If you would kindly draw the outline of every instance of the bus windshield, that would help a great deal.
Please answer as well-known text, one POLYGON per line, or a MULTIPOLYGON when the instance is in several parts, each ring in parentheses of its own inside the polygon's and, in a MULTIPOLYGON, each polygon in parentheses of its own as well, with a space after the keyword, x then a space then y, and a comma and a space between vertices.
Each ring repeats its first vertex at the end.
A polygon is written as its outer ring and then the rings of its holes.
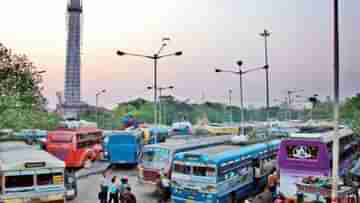
POLYGON ((206 166, 194 166, 182 164, 181 163, 177 163, 175 164, 174 165, 174 172, 175 172, 188 175, 199 176, 208 177, 212 177, 216 176, 215 169, 214 167, 206 166))
POLYGON ((150 148, 146 150, 145 150, 143 154, 143 161, 148 162, 168 162, 170 158, 170 152, 168 149, 158 148, 150 148))
POLYGON ((33 175, 18 175, 16 176, 5 176, 5 188, 16 188, 29 187, 33 187, 34 185, 34 180, 33 175))

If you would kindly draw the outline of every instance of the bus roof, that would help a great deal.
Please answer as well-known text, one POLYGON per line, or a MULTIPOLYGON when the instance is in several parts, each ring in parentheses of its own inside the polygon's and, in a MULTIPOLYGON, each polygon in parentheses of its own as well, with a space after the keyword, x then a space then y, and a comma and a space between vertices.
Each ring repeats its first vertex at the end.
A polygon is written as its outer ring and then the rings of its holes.
POLYGON ((36 149, 21 142, 4 142, 0 144, 0 171, 20 170, 25 169, 31 167, 26 167, 26 163, 29 164, 35 164, 44 163, 44 167, 43 165, 42 168, 64 168, 65 166, 64 162, 58 159, 47 152, 36 149))
MULTIPOLYGON (((306 139, 319 140, 326 143, 331 142, 334 138, 335 135, 333 130, 329 130, 329 131, 322 132, 318 132, 312 133, 311 132, 307 133, 292 133, 288 139, 306 139)), ((353 132, 351 129, 347 128, 342 128, 344 129, 339 129, 339 138, 345 137, 353 134, 353 132)))
POLYGON ((193 147, 209 145, 214 144, 220 144, 230 140, 232 136, 233 135, 226 135, 222 136, 217 136, 197 137, 191 138, 177 139, 173 139, 170 141, 165 142, 157 144, 147 145, 146 144, 145 148, 154 148, 158 147, 159 148, 163 148, 175 151, 186 148, 193 148, 193 147))
POLYGON ((97 132, 102 132, 102 130, 97 128, 89 127, 85 127, 77 128, 73 129, 65 128, 60 127, 53 131, 49 131, 49 133, 52 132, 50 133, 59 132, 64 132, 77 133, 81 133, 83 134, 97 132))
POLYGON ((273 140, 261 143, 252 144, 248 145, 237 145, 228 143, 220 145, 210 147, 206 148, 196 149, 191 151, 185 152, 177 157, 181 157, 185 154, 186 155, 198 155, 204 158, 210 162, 217 164, 234 158, 235 157, 247 156, 251 156, 260 152, 269 147, 274 147, 280 144, 280 140, 276 139, 278 140, 273 140))

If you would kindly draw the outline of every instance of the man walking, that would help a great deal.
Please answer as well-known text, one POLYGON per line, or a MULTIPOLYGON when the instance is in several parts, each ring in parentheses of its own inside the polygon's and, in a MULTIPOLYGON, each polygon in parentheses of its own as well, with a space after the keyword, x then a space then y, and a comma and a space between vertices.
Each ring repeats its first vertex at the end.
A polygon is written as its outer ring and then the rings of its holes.
POLYGON ((102 174, 103 177, 102 178, 100 187, 100 191, 98 195, 98 197, 100 201, 100 203, 107 203, 108 197, 108 189, 111 183, 111 170, 107 169, 102 174))
POLYGON ((131 188, 130 186, 126 186, 124 191, 121 195, 120 193, 120 199, 121 203, 136 203, 136 199, 135 195, 131 192, 131 188))

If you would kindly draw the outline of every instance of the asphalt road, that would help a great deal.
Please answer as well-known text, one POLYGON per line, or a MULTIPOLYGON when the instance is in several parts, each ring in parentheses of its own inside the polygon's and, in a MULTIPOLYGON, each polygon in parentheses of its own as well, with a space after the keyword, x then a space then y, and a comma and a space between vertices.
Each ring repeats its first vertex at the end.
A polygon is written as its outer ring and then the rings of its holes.
MULTIPOLYGON (((147 185, 144 185, 137 182, 136 171, 136 167, 124 167, 118 166, 113 168, 113 174, 119 177, 128 176, 129 178, 129 183, 132 189, 132 191, 135 195, 138 203, 157 203, 157 198, 153 191, 154 191, 154 188, 147 185)), ((73 203, 94 203, 101 202, 96 198, 100 188, 101 174, 96 175, 92 175, 82 178, 78 180, 78 195, 76 199, 69 202, 73 203)))

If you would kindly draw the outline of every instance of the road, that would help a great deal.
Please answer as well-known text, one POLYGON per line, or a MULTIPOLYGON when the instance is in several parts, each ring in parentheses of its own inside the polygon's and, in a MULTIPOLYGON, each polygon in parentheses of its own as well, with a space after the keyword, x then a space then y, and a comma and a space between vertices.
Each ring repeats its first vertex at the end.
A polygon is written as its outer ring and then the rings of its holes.
MULTIPOLYGON (((131 187, 133 192, 136 196, 138 203, 157 203, 157 199, 153 192, 154 190, 153 188, 147 185, 144 185, 137 182, 136 171, 136 167, 130 168, 132 167, 122 167, 118 166, 113 169, 113 175, 120 177, 127 176, 129 177, 129 183, 131 187)), ((78 180, 78 194, 77 198, 68 202, 73 203, 98 203, 97 195, 100 189, 100 185, 101 175, 100 174, 96 175, 92 175, 78 180)))

